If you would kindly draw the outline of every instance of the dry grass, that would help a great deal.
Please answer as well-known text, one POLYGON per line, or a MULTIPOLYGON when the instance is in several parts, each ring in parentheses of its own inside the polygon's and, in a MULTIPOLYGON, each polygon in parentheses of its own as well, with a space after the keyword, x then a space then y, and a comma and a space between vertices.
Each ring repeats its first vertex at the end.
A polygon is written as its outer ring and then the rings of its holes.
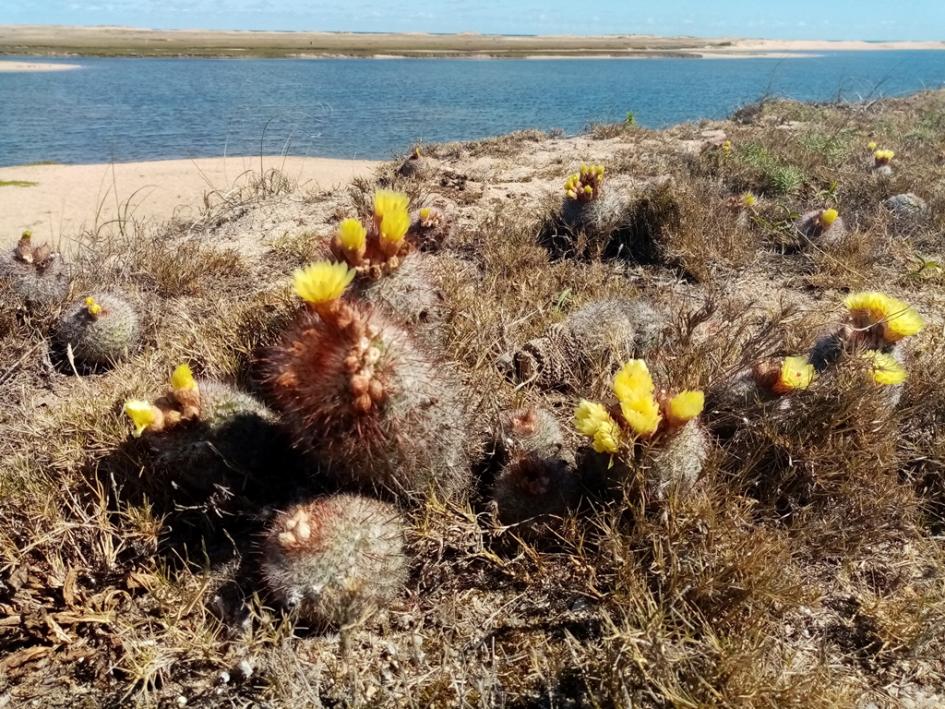
MULTIPOLYGON (((423 148, 433 164, 432 180, 402 179, 391 164, 377 178, 420 201, 446 195, 458 228, 445 249, 465 267, 445 269, 442 286, 451 315, 443 325, 444 352, 482 399, 480 429, 505 407, 540 402, 568 419, 574 398, 509 384, 494 365, 501 356, 596 297, 642 295, 670 312, 674 325, 649 360, 658 380, 711 389, 761 357, 800 353, 838 320, 840 295, 853 288, 886 288, 917 306, 930 325, 911 347, 909 383, 893 412, 854 370, 820 380, 786 409, 765 407, 705 418, 714 435, 709 459, 695 492, 659 503, 641 497, 638 470, 609 490, 591 488, 580 509, 536 534, 498 524, 491 511, 485 478, 467 505, 432 500, 409 512, 410 580, 402 597, 389 611, 335 634, 313 633, 267 603, 254 572, 255 539, 274 508, 320 491, 323 484, 289 449, 258 496, 219 508, 183 505, 152 473, 145 451, 129 442, 120 401, 157 390, 172 365, 187 359, 199 375, 234 381, 264 396, 258 384, 259 360, 294 311, 285 276, 324 249, 321 240, 343 215, 367 212, 374 182, 301 199, 275 175, 260 177, 254 193, 211 195, 204 221, 157 230, 133 224, 108 240, 90 233, 77 257, 75 292, 121 289, 141 311, 145 326, 140 351, 108 372, 76 377, 49 353, 45 338, 55 314, 19 310, 10 296, 0 302, 0 651, 0 697, 12 706, 172 706, 183 696, 190 706, 747 706, 937 705, 944 701, 945 555, 945 368, 941 280, 932 272, 916 275, 917 258, 942 260, 940 236, 945 226, 945 180, 941 179, 945 96, 930 94, 863 107, 765 103, 736 123, 720 123, 734 144, 729 156, 707 143, 699 154, 677 149, 679 140, 698 141, 699 127, 680 126, 666 133, 596 127, 597 142, 527 133, 481 143, 423 148), (613 177, 669 178, 633 188, 622 237, 647 249, 552 259, 537 237, 566 173, 583 159, 606 163, 613 177), (793 216, 826 204, 837 204, 851 232, 844 244, 831 248, 790 247, 793 216), (919 193, 934 209, 931 222, 907 238, 895 236, 879 202, 905 190, 919 193), (505 172, 544 152, 530 197, 507 200, 505 172), (891 182, 873 178, 865 145, 872 138, 898 150, 891 182), (729 203, 747 189, 762 197, 751 213, 729 203), (252 252, 219 236, 235 232, 261 246, 252 252), (489 173, 476 187, 464 160, 489 173)), ((586 395, 599 395, 610 373, 601 369, 586 395)))

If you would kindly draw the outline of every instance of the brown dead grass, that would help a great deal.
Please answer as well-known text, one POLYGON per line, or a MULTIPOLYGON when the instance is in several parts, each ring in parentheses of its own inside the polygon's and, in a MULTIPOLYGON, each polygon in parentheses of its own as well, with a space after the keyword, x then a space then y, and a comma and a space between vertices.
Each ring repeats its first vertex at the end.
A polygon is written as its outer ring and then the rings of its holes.
MULTIPOLYGON (((403 597, 387 612, 337 634, 315 634, 266 602, 254 573, 255 537, 281 499, 313 494, 322 483, 285 463, 257 507, 216 518, 169 503, 155 486, 119 412, 121 400, 157 390, 172 365, 187 359, 199 375, 231 380, 257 392, 260 356, 294 313, 287 275, 323 249, 321 241, 342 216, 368 211, 373 182, 293 201, 292 224, 255 256, 209 236, 228 224, 253 224, 294 194, 273 174, 257 181, 258 193, 210 197, 206 217, 196 230, 130 225, 110 242, 90 234, 77 259, 76 290, 120 289, 140 308, 146 328, 138 352, 110 371, 78 378, 47 355, 46 336, 54 313, 25 313, 7 296, 0 303, 0 674, 0 695, 13 706, 173 706, 183 696, 190 706, 766 706, 823 707, 943 701, 945 602, 945 435, 945 377, 941 281, 913 275, 917 256, 940 257, 945 216, 945 181, 941 179, 945 97, 931 94, 862 107, 767 103, 741 123, 721 123, 735 147, 728 157, 708 143, 699 155, 677 150, 678 140, 699 140, 699 127, 677 127, 665 133, 598 127, 579 155, 564 154, 535 169, 550 191, 523 200, 479 200, 503 169, 536 154, 567 150, 568 140, 531 132, 478 143, 423 148, 434 164, 433 179, 401 178, 392 164, 377 179, 422 201, 436 194, 451 199, 458 227, 446 250, 469 267, 447 269, 441 286, 450 307, 441 353, 477 388, 483 430, 504 407, 539 402, 569 419, 574 398, 506 383, 495 360, 596 297, 641 295, 672 313, 673 327, 649 362, 658 379, 679 387, 710 388, 761 357, 800 353, 837 321, 841 294, 856 288, 886 288, 916 305, 931 325, 912 345, 909 382, 899 407, 890 412, 852 369, 793 398, 791 410, 745 410, 741 424, 706 417, 716 436, 702 479, 693 494, 659 503, 643 500, 633 475, 537 536, 497 524, 482 488, 467 506, 432 501, 410 513, 411 576, 403 597), (593 146, 603 144, 615 159, 615 174, 672 178, 664 198, 673 209, 645 209, 655 258, 551 258, 537 240, 542 217, 574 163, 609 160, 593 146), (831 249, 785 248, 792 216, 828 203, 837 205, 852 231, 846 244, 831 249), (903 190, 918 192, 934 208, 932 223, 906 239, 892 235, 878 201, 903 190), (895 178, 880 183, 870 175, 865 144, 872 138, 897 149, 895 178), (750 216, 727 204, 746 189, 762 197, 750 216), (479 185, 466 174, 466 160, 494 171, 479 185)), ((610 375, 602 367, 586 395, 600 394, 610 375)))

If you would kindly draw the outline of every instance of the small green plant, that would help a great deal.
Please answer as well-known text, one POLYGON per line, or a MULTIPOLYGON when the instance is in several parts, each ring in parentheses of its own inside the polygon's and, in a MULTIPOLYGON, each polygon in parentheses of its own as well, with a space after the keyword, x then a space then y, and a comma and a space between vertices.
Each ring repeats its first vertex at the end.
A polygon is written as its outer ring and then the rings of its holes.
POLYGON ((636 125, 636 120, 635 115, 633 111, 627 111, 624 121, 624 125, 628 126, 632 126, 636 125))

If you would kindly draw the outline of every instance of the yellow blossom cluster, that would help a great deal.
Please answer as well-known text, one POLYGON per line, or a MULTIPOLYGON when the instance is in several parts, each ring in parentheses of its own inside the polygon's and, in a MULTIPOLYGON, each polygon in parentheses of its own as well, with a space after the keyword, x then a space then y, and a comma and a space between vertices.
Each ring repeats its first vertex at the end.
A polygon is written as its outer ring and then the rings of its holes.
POLYGON ((582 400, 575 411, 575 425, 578 431, 592 440, 593 449, 599 452, 616 453, 619 447, 623 430, 627 428, 632 438, 647 438, 657 433, 663 423, 670 428, 682 426, 700 415, 704 406, 704 394, 700 391, 691 390, 683 391, 662 401, 657 397, 653 380, 644 360, 636 359, 626 362, 616 375, 613 382, 613 391, 616 397, 622 422, 618 422, 604 406, 598 403, 582 400))
POLYGON ((877 327, 886 343, 895 343, 902 339, 920 333, 924 326, 924 321, 918 313, 905 302, 880 292, 868 291, 849 295, 843 302, 850 313, 855 325, 862 329, 877 327))
POLYGON ((314 305, 320 305, 332 302, 340 298, 356 275, 356 271, 349 269, 346 264, 327 261, 318 261, 294 272, 294 289, 296 294, 304 300, 314 305))
POLYGON ((571 199, 585 202, 594 200, 599 195, 605 172, 603 165, 590 165, 582 164, 579 172, 569 176, 564 187, 566 196, 571 199))

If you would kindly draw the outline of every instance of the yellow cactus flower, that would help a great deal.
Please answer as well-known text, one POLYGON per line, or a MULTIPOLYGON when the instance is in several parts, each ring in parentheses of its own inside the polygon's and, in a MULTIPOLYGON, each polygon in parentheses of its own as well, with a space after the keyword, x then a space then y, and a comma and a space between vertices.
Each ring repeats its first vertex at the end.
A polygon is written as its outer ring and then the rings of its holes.
POLYGON ((660 412, 660 406, 652 394, 641 393, 637 395, 625 398, 620 400, 621 413, 633 432, 638 436, 645 437, 650 436, 656 432, 662 420, 662 416, 660 412))
POLYGON ((822 210, 819 217, 819 220, 824 229, 829 229, 837 219, 839 216, 838 210, 830 208, 822 210))
POLYGON ((87 296, 84 301, 85 308, 90 316, 95 317, 99 316, 102 312, 102 308, 92 296, 87 296))
POLYGON ((338 242, 344 250, 354 252, 358 252, 365 248, 367 231, 359 219, 349 218, 342 221, 339 226, 338 237, 338 242))
POLYGON ((385 216, 394 213, 407 212, 409 203, 409 196, 403 193, 384 190, 380 190, 375 193, 374 204, 374 214, 376 219, 383 220, 385 216))
POLYGON ((591 439, 593 449, 600 453, 615 453, 619 450, 620 436, 620 429, 618 424, 601 404, 583 399, 575 409, 574 421, 576 429, 583 435, 591 439))
POLYGON ((380 223, 379 229, 381 241, 390 244, 399 244, 404 238, 410 226, 410 218, 408 213, 405 208, 404 210, 397 210, 385 214, 380 223))
POLYGON ((429 219, 431 215, 431 208, 427 207, 419 209, 419 216, 421 220, 425 221, 429 219))
POLYGON ((922 331, 924 322, 920 315, 905 302, 882 293, 873 291, 852 294, 845 299, 844 303, 858 327, 864 328, 881 325, 883 338, 888 342, 893 343, 922 331))
POLYGON ((310 264, 303 269, 296 270, 294 274, 294 291, 302 299, 314 305, 329 303, 340 298, 355 276, 357 271, 348 268, 346 264, 327 261, 321 261, 310 264))
POLYGON ((123 410, 132 422, 134 426, 133 436, 138 439, 148 427, 154 425, 157 421, 159 412, 149 401, 132 399, 125 402, 123 410))
POLYGON ((878 148, 878 143, 874 141, 870 141, 867 145, 867 149, 871 152, 875 152, 878 148))
POLYGON ((721 148, 724 154, 728 154, 733 150, 733 145, 731 140, 726 140, 721 144, 721 148))
POLYGON ((781 365, 777 381, 774 388, 776 393, 782 394, 797 390, 802 390, 809 387, 815 376, 815 369, 805 356, 790 356, 784 358, 781 365))
POLYGON ((890 162, 895 156, 895 152, 891 150, 885 149, 881 149, 874 152, 874 158, 876 162, 882 164, 890 162))
POLYGON ((705 398, 703 392, 698 390, 687 390, 679 393, 670 399, 666 405, 666 417, 669 424, 676 427, 684 425, 699 416, 703 412, 705 398))
POLYGON ((28 241, 30 240, 32 236, 32 231, 29 229, 27 229, 23 231, 21 235, 21 239, 28 241))
POLYGON ((613 382, 613 390, 619 401, 644 394, 651 396, 655 389, 652 377, 644 360, 640 359, 634 359, 625 363, 617 373, 613 382))
POLYGON ((871 378, 877 384, 887 386, 892 386, 901 384, 907 379, 908 375, 905 369, 892 355, 875 351, 865 351, 862 356, 869 362, 871 378))
POLYGON ((186 363, 182 363, 175 368, 171 375, 170 382, 171 389, 176 392, 195 390, 198 388, 190 366, 186 363))
POLYGON ((747 192, 742 195, 741 200, 742 204, 747 208, 753 207, 757 205, 758 201, 757 197, 751 192, 747 192))

